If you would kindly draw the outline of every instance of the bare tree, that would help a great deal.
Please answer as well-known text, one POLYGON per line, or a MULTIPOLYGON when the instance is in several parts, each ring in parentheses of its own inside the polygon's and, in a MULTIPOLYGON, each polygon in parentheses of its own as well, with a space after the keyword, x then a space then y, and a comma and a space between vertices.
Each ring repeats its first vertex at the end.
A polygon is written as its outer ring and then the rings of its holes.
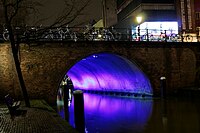
MULTIPOLYGON (((15 34, 14 30, 16 25, 22 25, 26 24, 24 16, 28 16, 29 13, 34 13, 36 10, 35 6, 42 6, 37 2, 33 2, 33 0, 0 0, 0 5, 3 10, 3 14, 5 26, 7 29, 9 33, 9 38, 13 56, 14 60, 14 62, 18 78, 23 95, 25 101, 26 107, 30 107, 29 95, 28 94, 23 77, 20 65, 19 54, 18 56, 20 42, 15 38, 15 34)), ((88 5, 90 0, 86 0, 80 1, 76 0, 64 0, 65 2, 65 7, 62 14, 56 19, 54 23, 50 24, 50 26, 46 27, 43 31, 52 27, 57 26, 61 26, 72 23, 82 12, 87 5, 88 5), (80 3, 81 2, 81 4, 77 4, 80 3)))

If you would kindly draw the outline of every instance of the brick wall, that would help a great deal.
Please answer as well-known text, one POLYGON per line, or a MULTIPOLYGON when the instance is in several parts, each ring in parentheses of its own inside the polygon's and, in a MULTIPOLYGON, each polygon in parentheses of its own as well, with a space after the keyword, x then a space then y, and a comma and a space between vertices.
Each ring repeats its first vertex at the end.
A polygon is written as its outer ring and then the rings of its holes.
MULTIPOLYGON (((21 67, 24 78, 28 92, 30 98, 39 98, 47 100, 50 103, 55 103, 57 91, 60 81, 69 68, 81 59, 91 54, 101 52, 110 52, 118 54, 124 57, 137 64, 146 74, 149 78, 152 84, 154 91, 154 95, 159 95, 160 91, 160 80, 159 80, 161 76, 166 76, 167 80, 168 92, 173 92, 177 89, 180 89, 184 87, 189 87, 194 85, 195 78, 196 62, 196 58, 194 53, 191 49, 186 47, 180 48, 169 48, 141 47, 134 47, 134 42, 127 43, 125 42, 116 43, 112 42, 100 42, 96 43, 92 42, 90 43, 74 43, 58 44, 56 43, 30 46, 30 48, 26 45, 21 45, 20 52, 21 67)), ((0 44, 0 95, 1 99, 6 93, 11 93, 17 97, 21 98, 22 94, 17 81, 16 74, 14 67, 10 48, 8 44, 0 44)))

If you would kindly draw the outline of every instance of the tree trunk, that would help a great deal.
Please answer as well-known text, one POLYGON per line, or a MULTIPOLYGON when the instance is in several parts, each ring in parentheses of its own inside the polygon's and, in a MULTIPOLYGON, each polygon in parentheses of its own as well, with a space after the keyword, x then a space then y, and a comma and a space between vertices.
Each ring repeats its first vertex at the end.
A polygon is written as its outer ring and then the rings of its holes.
POLYGON ((14 60, 16 70, 17 74, 21 89, 22 89, 22 91, 25 102, 26 107, 30 107, 30 103, 29 98, 25 84, 22 73, 19 60, 18 55, 18 49, 19 45, 14 43, 16 42, 15 41, 13 31, 11 25, 8 24, 8 29, 10 38, 10 42, 12 50, 12 52, 14 60))
POLYGON ((9 13, 8 9, 8 5, 5 0, 4 2, 3 0, 3 7, 5 22, 7 29, 8 29, 10 42, 11 47, 14 60, 16 70, 20 86, 22 90, 23 95, 25 102, 26 107, 30 107, 30 103, 28 95, 24 81, 21 69, 19 60, 18 55, 19 44, 15 44, 20 42, 15 41, 14 35, 11 22, 12 22, 12 17, 9 18, 8 12, 9 13))

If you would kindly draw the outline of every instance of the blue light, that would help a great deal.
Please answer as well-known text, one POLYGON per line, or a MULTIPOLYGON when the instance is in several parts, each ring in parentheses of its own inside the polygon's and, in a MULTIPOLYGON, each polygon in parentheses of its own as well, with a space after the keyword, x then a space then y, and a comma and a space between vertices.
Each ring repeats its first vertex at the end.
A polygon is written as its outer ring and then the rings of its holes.
MULTIPOLYGON (((84 103, 85 121, 86 127, 89 133, 93 133, 98 132, 102 133, 119 132, 132 132, 130 133, 138 132, 142 132, 144 129, 148 121, 152 114, 153 106, 153 102, 151 99, 145 100, 128 98, 116 97, 102 95, 98 95, 86 93, 84 93, 84 103)), ((75 127, 74 122, 74 100, 73 98, 71 106, 69 108, 69 112, 70 116, 69 119, 69 123, 74 127, 75 127)), ((58 112, 64 120, 65 117, 64 110, 63 101, 60 101, 62 102, 57 104, 58 110, 58 112)))
POLYGON ((121 56, 115 54, 107 53, 101 53, 93 55, 92 55, 85 58, 74 65, 67 73, 67 74, 71 79, 73 83, 75 89, 88 90, 109 91, 120 92, 139 93, 143 94, 152 95, 152 90, 150 82, 148 78, 138 67, 133 61, 133 63, 121 56))

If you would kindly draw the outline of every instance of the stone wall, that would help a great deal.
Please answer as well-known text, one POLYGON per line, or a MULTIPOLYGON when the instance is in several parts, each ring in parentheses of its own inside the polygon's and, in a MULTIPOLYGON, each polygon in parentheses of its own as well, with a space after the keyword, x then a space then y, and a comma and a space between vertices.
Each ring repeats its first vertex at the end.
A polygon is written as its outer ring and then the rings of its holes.
MULTIPOLYGON (((71 43, 69 42, 64 44, 53 43, 43 44, 35 44, 30 47, 26 45, 21 45, 20 51, 20 55, 21 67, 24 78, 28 92, 30 98, 45 99, 51 104, 55 104, 57 91, 60 82, 64 75, 70 68, 72 66, 81 59, 89 55, 94 53, 105 52, 109 52, 121 55, 121 56, 125 57, 131 61, 136 63, 146 74, 149 78, 152 84, 154 91, 154 95, 159 95, 160 91, 160 77, 164 75, 167 79, 168 93, 173 92, 184 87, 194 86, 196 65, 196 58, 194 53, 191 49, 187 48, 182 48, 158 47, 160 48, 152 47, 135 47, 134 42, 128 42, 130 43, 122 42, 89 42, 87 43, 83 42, 71 43)), ((0 44, 0 95, 1 99, 6 93, 11 93, 17 97, 21 99, 22 94, 17 81, 16 74, 13 63, 12 56, 10 48, 8 44, 0 44)))
POLYGON ((16 79, 16 72, 14 68, 15 67, 13 63, 13 59, 12 57, 11 50, 8 44, 0 44, 0 99, 2 100, 4 95, 5 96, 7 93, 11 93, 16 96, 16 92, 18 87, 18 83, 16 79))

